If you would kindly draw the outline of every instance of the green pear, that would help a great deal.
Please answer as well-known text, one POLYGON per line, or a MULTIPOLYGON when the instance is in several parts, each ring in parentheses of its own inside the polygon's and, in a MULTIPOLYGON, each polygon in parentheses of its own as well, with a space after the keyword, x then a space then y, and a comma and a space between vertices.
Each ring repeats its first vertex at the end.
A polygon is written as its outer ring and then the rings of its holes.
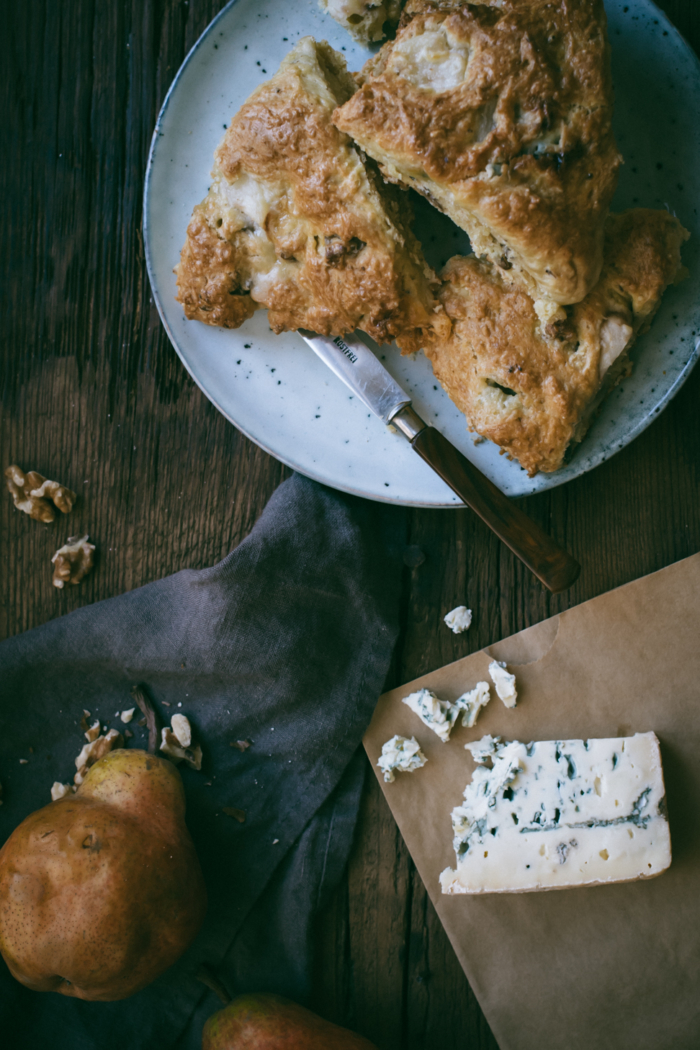
POLYGON ((114 750, 92 766, 77 791, 31 814, 17 827, 0 851, 0 951, 15 978, 33 990, 55 992, 84 999, 109 1001, 125 998, 142 989, 179 958, 200 928, 206 908, 206 892, 199 862, 185 822, 185 800, 181 777, 172 763, 141 750, 114 750))
POLYGON ((203 1030, 202 1050, 378 1050, 374 1045, 361 1036, 331 1023, 293 1002, 271 994, 246 994, 236 998, 227 1006, 208 1019, 203 1030))

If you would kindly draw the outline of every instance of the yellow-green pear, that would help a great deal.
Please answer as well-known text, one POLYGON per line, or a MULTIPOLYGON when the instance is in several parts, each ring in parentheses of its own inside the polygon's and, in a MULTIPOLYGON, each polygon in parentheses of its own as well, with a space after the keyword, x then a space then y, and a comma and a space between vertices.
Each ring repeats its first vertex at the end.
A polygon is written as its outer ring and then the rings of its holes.
POLYGON ((273 994, 244 994, 234 999, 224 1008, 209 1018, 203 1030, 202 1050, 377 1050, 376 1046, 356 1033, 327 1021, 296 1003, 273 994))
POLYGON ((185 800, 181 777, 172 763, 141 750, 114 750, 92 766, 77 791, 31 814, 19 825, 0 850, 0 951, 14 977, 33 990, 53 991, 83 999, 108 1001, 126 998, 146 986, 180 957, 200 928, 206 908, 206 892, 199 862, 185 822, 185 800))

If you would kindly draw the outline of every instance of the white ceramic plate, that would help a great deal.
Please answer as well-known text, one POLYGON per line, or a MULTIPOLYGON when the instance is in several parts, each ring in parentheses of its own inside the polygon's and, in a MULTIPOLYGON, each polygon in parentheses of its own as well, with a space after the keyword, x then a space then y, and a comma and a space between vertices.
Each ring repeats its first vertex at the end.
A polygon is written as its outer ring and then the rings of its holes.
MULTIPOLYGON (((397 434, 393 434, 363 408, 293 332, 274 337, 262 310, 238 330, 223 330, 186 320, 177 301, 174 273, 192 208, 206 195, 214 151, 230 119, 257 84, 269 78, 298 37, 310 34, 345 52, 350 70, 360 69, 368 54, 311 0, 233 0, 211 24, 185 60, 165 100, 154 133, 146 179, 144 229, 148 268, 155 299, 169 337, 192 377, 223 414, 256 443, 293 468, 330 486, 371 498, 418 506, 455 507, 460 501, 397 434)), ((517 463, 507 461, 490 442, 474 445, 461 414, 434 380, 429 362, 422 355, 403 359, 395 346, 380 349, 387 368, 413 397, 415 407, 508 495, 519 496, 551 488, 594 468, 640 434, 677 392, 698 356, 700 329, 700 120, 700 63, 682 38, 650 0, 611 0, 607 3, 616 95, 616 133, 625 161, 613 207, 617 210, 634 205, 671 209, 693 234, 682 254, 692 276, 667 294, 653 326, 633 350, 634 375, 615 390, 569 464, 558 472, 529 478, 517 463)), ((431 263, 439 265, 466 245, 466 237, 452 223, 425 204, 418 215, 417 230, 431 263)))

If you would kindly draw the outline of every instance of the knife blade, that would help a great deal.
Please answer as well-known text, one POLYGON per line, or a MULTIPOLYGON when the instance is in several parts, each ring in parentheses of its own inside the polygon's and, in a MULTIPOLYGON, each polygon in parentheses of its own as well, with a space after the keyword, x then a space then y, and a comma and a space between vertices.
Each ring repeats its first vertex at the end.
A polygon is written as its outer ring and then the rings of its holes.
POLYGON ((355 337, 326 337, 300 329, 299 334, 320 358, 385 425, 392 424, 410 443, 413 449, 488 526, 550 591, 557 593, 571 586, 581 572, 579 563, 506 496, 437 430, 424 422, 411 406, 411 399, 364 343, 355 337))

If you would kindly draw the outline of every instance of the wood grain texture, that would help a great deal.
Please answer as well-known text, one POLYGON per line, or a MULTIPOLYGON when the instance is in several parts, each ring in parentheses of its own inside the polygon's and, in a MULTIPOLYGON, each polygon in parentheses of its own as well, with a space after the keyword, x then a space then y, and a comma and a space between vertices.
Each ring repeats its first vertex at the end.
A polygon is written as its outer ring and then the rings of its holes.
MULTIPOLYGON (((245 439, 214 410, 185 372, 165 336, 151 301, 141 239, 142 186, 148 149, 158 108, 186 52, 223 4, 220 0, 27 0, 5 10, 0 86, 6 147, 0 169, 0 196, 6 208, 0 228, 0 283, 4 337, 0 350, 0 467, 12 462, 56 478, 80 493, 80 502, 71 517, 46 527, 16 512, 7 496, 0 499, 0 638, 17 633, 77 607, 118 594, 184 567, 202 567, 216 562, 245 536, 287 470, 245 439), (51 586, 51 556, 68 535, 85 529, 100 548, 97 568, 81 586, 60 592, 51 586)), ((700 549, 698 369, 671 405, 642 436, 599 469, 556 490, 522 501, 521 507, 582 563, 581 577, 567 593, 551 596, 475 516, 467 511, 413 511, 410 542, 426 554, 422 565, 405 569, 402 633, 387 686, 397 685, 588 598, 673 562, 700 549), (475 611, 473 627, 457 637, 442 625, 443 613, 463 602, 475 611)), ((358 1028, 383 1050, 493 1050, 496 1046, 374 780, 369 776, 348 876, 317 924, 318 953, 313 1006, 327 1017, 358 1028)), ((666 0, 662 5, 696 50, 700 45, 700 6, 693 0, 666 0)))

